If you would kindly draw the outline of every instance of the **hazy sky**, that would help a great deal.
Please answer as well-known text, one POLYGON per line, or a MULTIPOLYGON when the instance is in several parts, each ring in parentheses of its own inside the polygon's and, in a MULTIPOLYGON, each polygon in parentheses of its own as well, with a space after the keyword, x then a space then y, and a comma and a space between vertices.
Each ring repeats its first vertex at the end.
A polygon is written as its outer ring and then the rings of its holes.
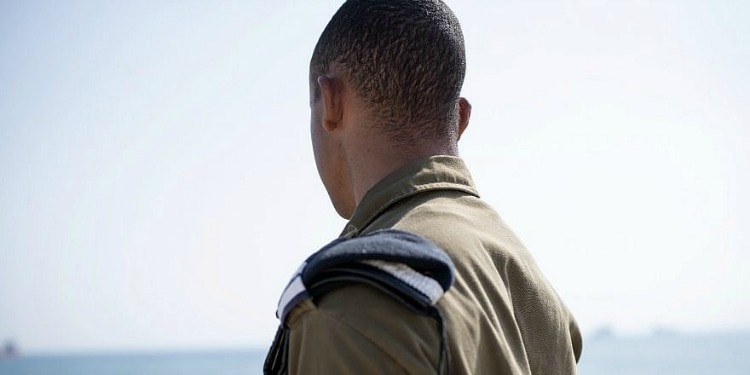
MULTIPOLYGON (((309 138, 307 66, 314 42, 341 1, 6 1, 0 2, 0 339, 15 338, 26 351, 268 345, 276 328, 275 303, 288 278, 306 256, 338 235, 344 223, 333 211, 315 170, 309 138)), ((750 68, 750 1, 466 1, 449 1, 463 25, 469 66, 463 94, 473 103, 473 117, 460 146, 480 191, 524 241, 587 333, 607 324, 622 332, 643 332, 659 326, 692 331, 750 327, 750 68)))

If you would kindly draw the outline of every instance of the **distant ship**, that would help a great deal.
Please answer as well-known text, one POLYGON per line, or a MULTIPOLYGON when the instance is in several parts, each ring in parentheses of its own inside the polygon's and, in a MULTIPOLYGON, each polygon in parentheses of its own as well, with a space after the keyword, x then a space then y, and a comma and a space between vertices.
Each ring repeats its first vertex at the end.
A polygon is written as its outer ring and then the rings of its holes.
POLYGON ((8 359, 17 357, 19 354, 18 349, 16 345, 12 340, 7 340, 3 346, 0 350, 0 359, 8 359))

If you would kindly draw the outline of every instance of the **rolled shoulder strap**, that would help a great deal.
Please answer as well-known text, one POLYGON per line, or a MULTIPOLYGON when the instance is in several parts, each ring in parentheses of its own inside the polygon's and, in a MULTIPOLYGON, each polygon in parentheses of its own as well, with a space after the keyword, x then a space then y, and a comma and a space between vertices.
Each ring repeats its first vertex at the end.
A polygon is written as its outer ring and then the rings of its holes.
POLYGON ((296 306, 308 299, 315 303, 326 294, 338 288, 357 283, 364 283, 385 292, 415 312, 431 316, 437 320, 441 338, 440 373, 446 373, 448 356, 441 316, 435 304, 452 285, 454 278, 454 266, 447 254, 430 241, 411 233, 389 229, 353 238, 338 238, 308 258, 296 272, 282 294, 276 314, 280 321, 280 326, 264 366, 264 374, 286 374, 288 337, 287 316, 296 306))

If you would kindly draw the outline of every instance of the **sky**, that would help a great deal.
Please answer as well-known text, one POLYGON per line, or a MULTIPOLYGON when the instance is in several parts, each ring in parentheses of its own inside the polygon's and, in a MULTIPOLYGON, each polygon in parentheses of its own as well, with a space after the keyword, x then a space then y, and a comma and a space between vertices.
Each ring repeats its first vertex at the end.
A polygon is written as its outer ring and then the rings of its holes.
MULTIPOLYGON (((0 1, 0 340, 13 339, 26 352, 268 346, 278 323, 274 314, 279 295, 294 270, 310 254, 337 236, 346 222, 335 214, 317 175, 309 139, 308 61, 317 38, 341 1, 128 1, 0 1)), ((636 0, 494 1, 448 1, 462 24, 467 48, 467 75, 462 94, 474 105, 471 122, 459 145, 483 198, 494 206, 534 255, 544 272, 588 334, 606 326, 628 335, 663 328, 692 332, 750 328, 750 175, 750 3, 744 1, 636 0)))

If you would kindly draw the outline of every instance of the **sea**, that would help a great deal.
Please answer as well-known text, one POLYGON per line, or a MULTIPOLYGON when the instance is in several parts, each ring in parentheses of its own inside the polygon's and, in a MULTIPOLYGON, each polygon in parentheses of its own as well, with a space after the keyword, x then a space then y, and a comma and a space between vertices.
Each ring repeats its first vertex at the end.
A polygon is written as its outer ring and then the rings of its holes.
MULTIPOLYGON (((733 375, 750 375, 750 331, 703 334, 683 334, 671 332, 661 332, 640 336, 618 336, 607 334, 586 338, 584 345, 584 350, 577 372, 582 375, 654 375, 658 374, 705 375, 712 374, 733 375)), ((253 349, 239 350, 208 350, 204 351, 78 354, 31 354, 0 360, 0 375, 203 375, 207 374, 220 375, 261 374, 265 350, 253 349)))

